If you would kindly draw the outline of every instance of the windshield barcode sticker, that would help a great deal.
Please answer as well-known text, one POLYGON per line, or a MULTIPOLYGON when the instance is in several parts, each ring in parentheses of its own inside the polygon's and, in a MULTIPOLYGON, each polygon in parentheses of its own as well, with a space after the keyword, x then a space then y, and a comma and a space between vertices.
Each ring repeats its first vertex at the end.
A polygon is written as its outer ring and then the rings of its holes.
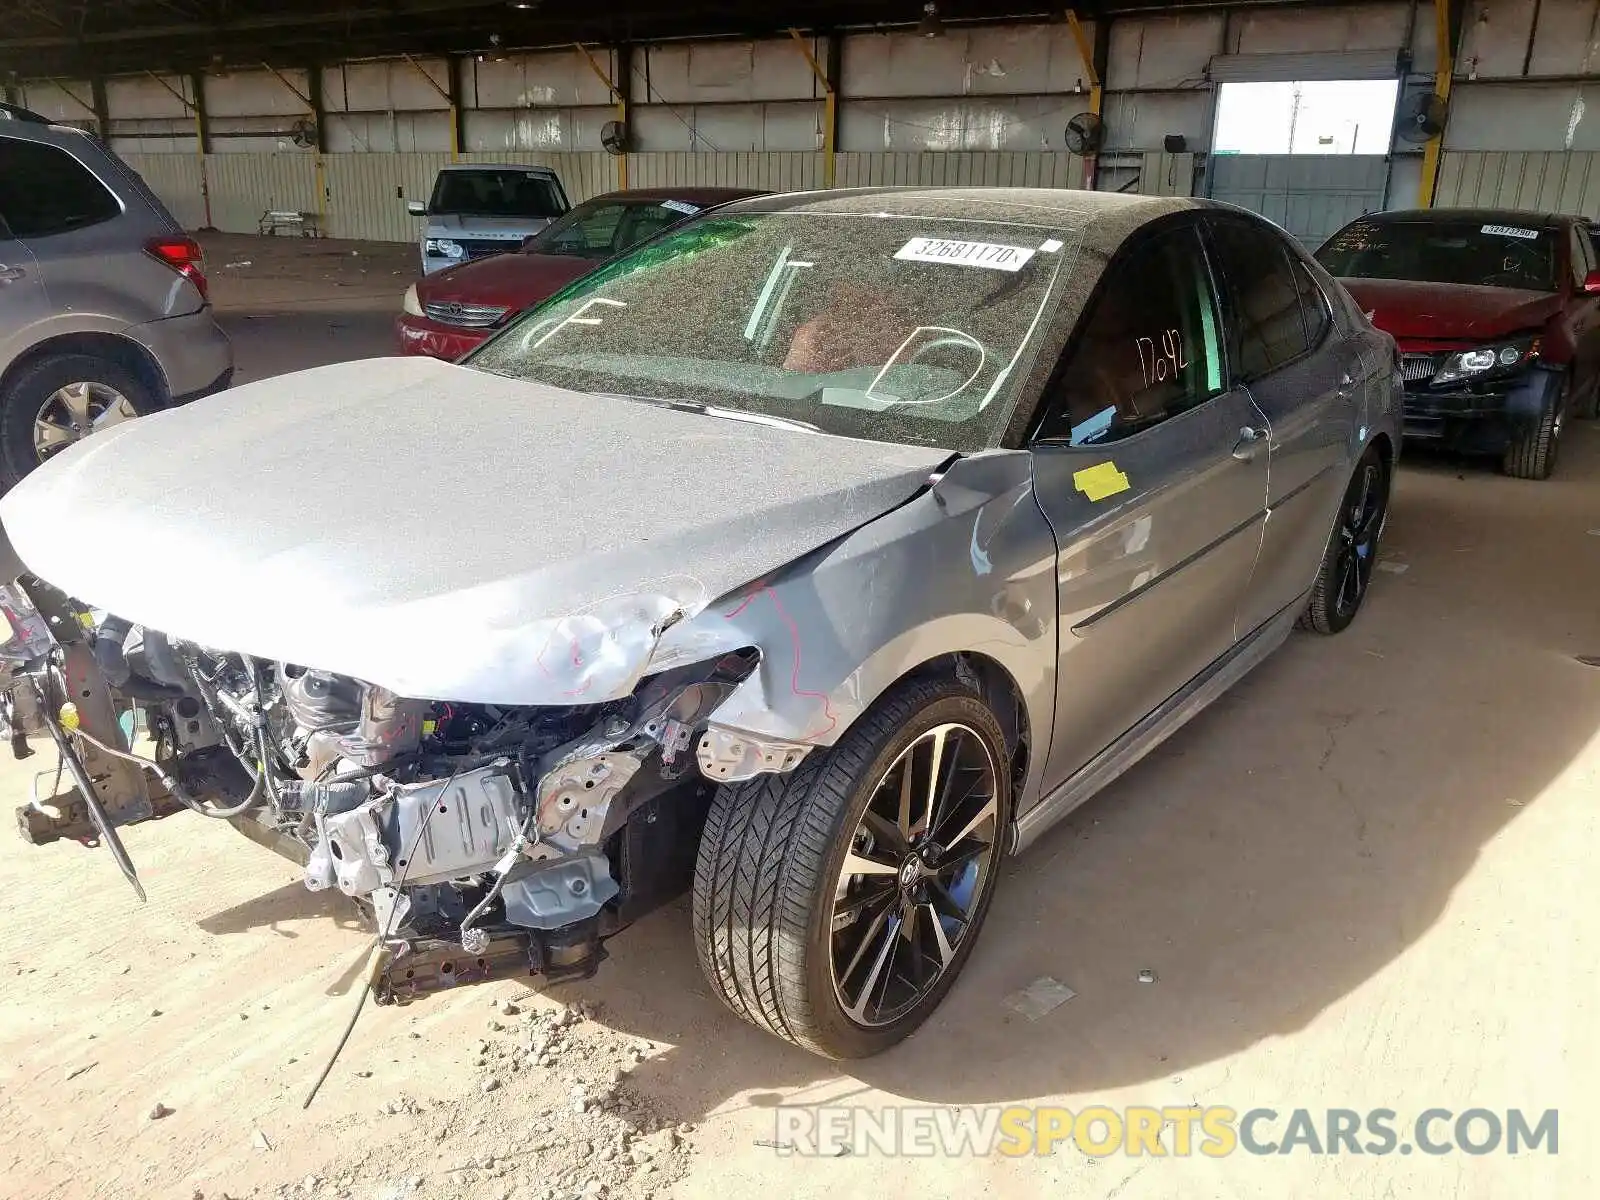
POLYGON ((1524 228, 1500 225, 1483 225, 1481 229, 1482 234, 1530 240, 1536 240, 1539 236, 1538 231, 1524 228))
POLYGON ((700 210, 698 206, 674 199, 669 199, 661 202, 660 207, 687 215, 697 214, 700 210))
POLYGON ((895 253, 894 258, 901 260, 975 266, 1012 272, 1020 270, 1036 252, 1030 248, 998 244, 919 237, 911 239, 895 253))

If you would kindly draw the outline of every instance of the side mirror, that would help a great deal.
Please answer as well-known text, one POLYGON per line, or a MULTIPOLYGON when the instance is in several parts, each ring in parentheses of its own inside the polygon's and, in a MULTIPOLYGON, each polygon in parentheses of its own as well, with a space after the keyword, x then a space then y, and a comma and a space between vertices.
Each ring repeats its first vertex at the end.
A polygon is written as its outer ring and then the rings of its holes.
MULTIPOLYGON (((519 246, 519 250, 526 251, 536 240, 538 235, 529 235, 523 239, 519 246)), ((1597 276, 1600 276, 1600 272, 1596 272, 1597 276)))
POLYGON ((413 216, 425 216, 427 212, 426 206, 422 201, 407 201, 406 207, 409 214, 413 216))

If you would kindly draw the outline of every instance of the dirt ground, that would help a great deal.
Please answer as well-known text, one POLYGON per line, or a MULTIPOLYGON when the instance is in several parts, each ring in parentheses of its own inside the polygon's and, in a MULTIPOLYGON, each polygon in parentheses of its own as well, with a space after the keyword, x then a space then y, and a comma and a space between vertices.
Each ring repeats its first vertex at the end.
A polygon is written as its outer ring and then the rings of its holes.
MULTIPOLYGON (((1213 1198, 1584 1197, 1594 1194, 1600 1041, 1596 1028, 1600 671, 1575 660, 1600 653, 1600 424, 1575 424, 1553 481, 1524 484, 1460 462, 1413 455, 1400 474, 1381 571, 1358 623, 1336 640, 1299 636, 1159 751, 1007 867, 982 943, 941 1011, 909 1042, 877 1060, 839 1066, 800 1053, 733 1019, 711 997, 694 961, 684 900, 617 937, 597 979, 533 997, 509 981, 442 995, 403 1009, 368 1007, 315 1105, 300 1105, 345 1025, 369 941, 340 896, 305 892, 295 868, 218 824, 186 815, 125 831, 150 899, 140 906, 103 850, 13 843, 0 859, 0 1129, 0 1196, 49 1198, 340 1197, 369 1200, 672 1196, 1213 1198), (1394 1109, 1403 1123, 1428 1108, 1559 1111, 1560 1153, 1181 1157, 890 1158, 875 1154, 795 1159, 775 1148, 775 1105, 923 1105, 964 1109, 1003 1103, 1134 1105, 1394 1109), (1069 984, 1077 996, 1035 1022, 1006 1007, 1007 996, 1045 974, 1069 984)), ((232 237, 211 244, 215 291, 247 376, 388 350, 388 320, 414 267, 412 250, 322 243, 310 249, 232 237)), ((18 805, 49 754, 0 765, 0 795, 18 805)))

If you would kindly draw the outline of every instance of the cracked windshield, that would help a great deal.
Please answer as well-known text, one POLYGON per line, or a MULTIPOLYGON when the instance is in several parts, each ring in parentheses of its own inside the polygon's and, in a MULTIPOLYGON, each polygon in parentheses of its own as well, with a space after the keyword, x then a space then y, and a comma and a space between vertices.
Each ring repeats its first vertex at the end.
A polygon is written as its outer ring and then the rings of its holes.
POLYGON ((748 213, 711 218, 660 239, 588 277, 505 332, 468 360, 475 368, 582 391, 853 437, 972 451, 996 444, 1007 423, 1067 254, 1046 229, 1017 225, 846 215, 748 213))

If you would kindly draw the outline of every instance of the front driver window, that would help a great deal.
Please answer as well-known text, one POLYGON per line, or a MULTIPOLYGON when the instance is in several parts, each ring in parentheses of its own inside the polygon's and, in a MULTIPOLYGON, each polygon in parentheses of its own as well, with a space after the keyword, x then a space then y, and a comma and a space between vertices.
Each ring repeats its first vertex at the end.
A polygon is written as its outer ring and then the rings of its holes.
POLYGON ((1222 390, 1222 362, 1215 302, 1199 241, 1191 228, 1165 234, 1112 264, 1054 383, 1038 437, 1078 445, 1108 443, 1126 438, 1200 404, 1222 390))

